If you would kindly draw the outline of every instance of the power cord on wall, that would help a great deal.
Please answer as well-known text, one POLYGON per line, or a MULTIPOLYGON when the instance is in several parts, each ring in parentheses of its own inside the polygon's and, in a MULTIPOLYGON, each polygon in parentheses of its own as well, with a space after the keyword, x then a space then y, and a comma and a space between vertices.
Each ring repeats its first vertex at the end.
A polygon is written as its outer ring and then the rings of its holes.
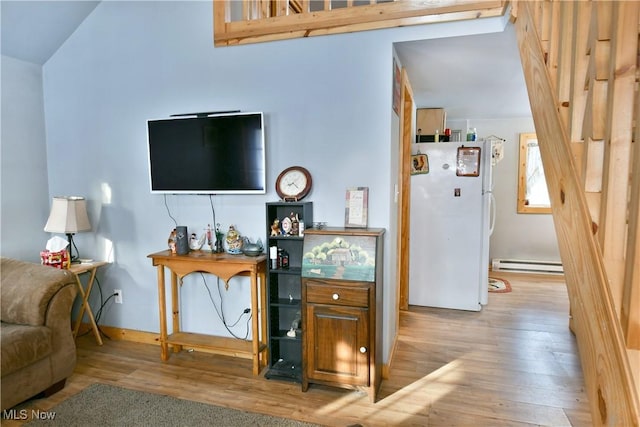
MULTIPOLYGON (((227 323, 224 313, 222 299, 222 293, 220 287, 220 279, 217 277, 217 283, 220 302, 220 308, 217 307, 205 277, 203 273, 200 273, 208 293, 210 299, 219 318, 227 330, 235 339, 248 340, 250 323, 252 317, 251 308, 245 308, 236 321, 231 324, 227 323), (245 336, 241 337, 235 334, 231 329, 236 326, 241 320, 243 316, 247 315, 248 313, 249 315, 246 322, 246 329, 245 336)), ((218 232, 218 225, 216 221, 216 215, 213 200, 213 195, 209 194, 209 200, 211 209, 213 226, 216 233, 218 232)), ((164 196, 164 203, 169 217, 173 220, 175 227, 177 227, 177 221, 172 215, 168 206, 166 194, 164 196)), ((113 293, 104 303, 100 308, 99 313, 101 313, 102 309, 108 300, 109 300, 117 295, 113 293)))
POLYGON ((167 202, 167 196, 168 195, 164 194, 164 204, 167 211, 168 215, 173 221, 176 228, 177 228, 177 223, 176 219, 172 216, 169 208, 167 202))
POLYGON ((213 203, 213 195, 209 195, 209 199, 212 213, 212 218, 213 222, 212 223, 215 231, 217 232, 217 228, 216 217, 215 209, 213 203))
POLYGON ((220 310, 217 306, 215 302, 205 277, 204 274, 200 273, 204 284, 207 291, 210 299, 219 318, 227 330, 234 338, 244 340, 248 340, 249 330, 249 323, 252 317, 251 309, 247 308, 243 311, 235 322, 231 324, 228 324, 224 315, 223 305, 222 300, 222 293, 220 287, 220 278, 217 279, 217 284, 220 301, 220 310), (242 318, 245 314, 249 314, 246 323, 246 329, 245 336, 241 337, 235 334, 230 328, 234 327, 239 323, 242 318))

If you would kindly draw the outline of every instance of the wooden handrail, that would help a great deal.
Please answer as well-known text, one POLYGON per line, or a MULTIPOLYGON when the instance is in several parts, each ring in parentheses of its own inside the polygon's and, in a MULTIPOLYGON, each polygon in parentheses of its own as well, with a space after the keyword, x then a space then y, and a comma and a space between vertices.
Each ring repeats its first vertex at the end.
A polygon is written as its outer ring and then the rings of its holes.
MULTIPOLYGON (((581 5, 570 5, 566 2, 521 2, 515 12, 519 48, 533 116, 551 199, 553 216, 572 310, 572 330, 576 334, 594 425, 638 426, 640 414, 637 391, 627 352, 628 345, 639 332, 632 320, 639 308, 632 306, 638 291, 636 267, 638 195, 629 197, 630 168, 639 164, 631 162, 629 152, 632 142, 631 119, 636 103, 634 96, 639 10, 635 2, 615 2, 610 12, 601 4, 589 5, 591 21, 573 19, 585 13, 581 5), (591 191, 591 195, 599 195, 599 217, 588 206, 584 173, 595 174, 602 172, 602 192, 591 191), (606 66, 599 62, 602 58, 587 58, 589 66, 585 77, 583 68, 576 74, 576 65, 584 67, 583 55, 605 55, 593 50, 600 48, 599 41, 606 37, 607 28, 616 30, 611 34, 606 66), (601 155, 590 147, 579 147, 583 142, 570 139, 580 135, 589 144, 601 137, 606 143, 601 155), (604 126, 592 120, 595 110, 607 117, 604 126), (597 82, 607 80, 606 100, 601 99, 602 89, 597 82), (585 24, 589 29, 590 48, 584 49, 585 24), (630 316, 621 320, 620 307, 628 307, 630 316), (587 168, 579 167, 585 156, 577 157, 575 153, 586 152, 587 168), (627 227, 627 212, 632 212, 636 220, 627 227), (583 100, 586 85, 586 103, 574 106, 573 99, 583 100), (581 108, 584 124, 575 128, 581 108), (631 277, 622 281, 626 271, 631 277), (627 51, 634 52, 631 62, 627 51)), ((631 180, 636 189, 639 185, 637 176, 631 180)))

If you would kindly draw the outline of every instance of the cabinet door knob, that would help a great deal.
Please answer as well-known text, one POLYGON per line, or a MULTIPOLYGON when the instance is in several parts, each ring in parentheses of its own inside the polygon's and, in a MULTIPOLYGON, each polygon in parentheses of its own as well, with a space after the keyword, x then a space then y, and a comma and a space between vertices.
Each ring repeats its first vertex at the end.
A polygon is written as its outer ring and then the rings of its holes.
POLYGON ((367 352, 367 348, 363 346, 362 347, 361 346, 359 350, 361 354, 362 352, 363 354, 367 352))
POLYGON ((339 294, 335 293, 332 295, 332 299, 334 300, 338 300, 339 298, 339 294))

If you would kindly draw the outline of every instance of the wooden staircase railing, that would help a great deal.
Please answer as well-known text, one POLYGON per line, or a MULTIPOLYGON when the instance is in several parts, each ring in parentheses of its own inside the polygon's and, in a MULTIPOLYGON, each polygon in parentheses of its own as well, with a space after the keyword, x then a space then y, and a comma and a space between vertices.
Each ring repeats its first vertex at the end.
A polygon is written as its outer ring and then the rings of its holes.
POLYGON ((517 1, 512 13, 516 20, 518 42, 537 135, 552 203, 552 210, 572 311, 571 327, 577 339, 594 425, 636 426, 640 423, 637 384, 632 368, 640 369, 637 351, 640 337, 640 251, 639 247, 640 149, 634 147, 634 137, 638 142, 638 129, 633 126, 640 117, 637 88, 638 32, 640 21, 640 2, 571 2, 546 0, 539 2, 517 1))

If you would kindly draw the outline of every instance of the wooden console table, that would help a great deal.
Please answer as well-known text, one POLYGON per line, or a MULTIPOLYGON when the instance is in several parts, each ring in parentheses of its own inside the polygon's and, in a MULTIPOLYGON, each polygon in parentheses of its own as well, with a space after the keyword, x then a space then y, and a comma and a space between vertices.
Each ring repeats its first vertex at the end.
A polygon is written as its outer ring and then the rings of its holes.
POLYGON ((266 255, 251 257, 243 255, 232 255, 224 253, 212 253, 205 251, 192 251, 185 255, 177 255, 168 250, 148 255, 157 268, 160 327, 161 360, 166 361, 169 357, 169 344, 173 347, 174 352, 182 351, 182 346, 204 349, 214 353, 250 359, 253 361, 253 374, 258 375, 267 362, 267 350, 266 339, 267 335, 266 300, 266 255), (194 272, 203 272, 215 275, 224 281, 227 287, 229 279, 235 276, 250 276, 251 283, 252 342, 231 338, 184 332, 180 330, 179 311, 178 283, 182 284, 183 277, 194 272), (173 330, 170 336, 167 332, 165 281, 165 266, 171 271, 171 301, 173 330))

